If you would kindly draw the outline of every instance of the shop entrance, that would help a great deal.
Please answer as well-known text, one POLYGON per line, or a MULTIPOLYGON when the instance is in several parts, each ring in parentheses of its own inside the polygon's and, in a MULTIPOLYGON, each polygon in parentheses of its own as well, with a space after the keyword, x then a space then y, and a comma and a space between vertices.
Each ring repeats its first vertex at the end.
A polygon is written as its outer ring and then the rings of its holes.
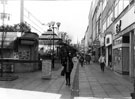
POLYGON ((112 45, 108 46, 108 64, 109 68, 112 68, 112 45))

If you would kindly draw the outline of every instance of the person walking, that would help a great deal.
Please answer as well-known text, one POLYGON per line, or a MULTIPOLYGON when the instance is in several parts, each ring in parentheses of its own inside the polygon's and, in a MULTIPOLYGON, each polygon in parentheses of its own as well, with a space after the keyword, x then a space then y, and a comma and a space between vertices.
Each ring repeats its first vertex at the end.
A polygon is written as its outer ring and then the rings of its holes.
POLYGON ((105 65, 105 58, 103 54, 102 53, 99 59, 100 67, 101 67, 101 71, 105 72, 104 71, 105 65))
POLYGON ((73 67, 73 61, 72 60, 73 56, 70 51, 69 53, 68 51, 67 55, 66 64, 64 67, 65 73, 66 85, 70 86, 70 77, 73 67))
POLYGON ((91 58, 91 56, 90 55, 86 55, 86 64, 90 64, 91 58))
POLYGON ((79 61, 81 65, 81 67, 83 67, 84 59, 85 58, 81 55, 79 59, 79 61))

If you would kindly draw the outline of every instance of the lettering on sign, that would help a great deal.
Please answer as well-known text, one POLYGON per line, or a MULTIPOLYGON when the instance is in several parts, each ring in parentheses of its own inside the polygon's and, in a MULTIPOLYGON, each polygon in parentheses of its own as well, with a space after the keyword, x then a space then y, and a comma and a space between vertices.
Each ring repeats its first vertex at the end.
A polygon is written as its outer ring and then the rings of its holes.
POLYGON ((117 45, 122 44, 122 37, 119 38, 115 40, 114 41, 114 46, 117 45))
POLYGON ((122 21, 120 20, 116 25, 116 34, 117 34, 121 31, 121 27, 122 21))

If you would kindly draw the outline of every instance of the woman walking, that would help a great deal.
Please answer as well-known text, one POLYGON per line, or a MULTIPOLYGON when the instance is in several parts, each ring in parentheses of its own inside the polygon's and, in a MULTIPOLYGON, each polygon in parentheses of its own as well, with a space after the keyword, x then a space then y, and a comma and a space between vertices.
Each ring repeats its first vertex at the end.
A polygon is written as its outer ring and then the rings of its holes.
POLYGON ((70 86, 70 77, 73 67, 73 63, 72 59, 73 57, 70 52, 68 52, 66 61, 66 65, 64 67, 65 73, 66 85, 70 86))

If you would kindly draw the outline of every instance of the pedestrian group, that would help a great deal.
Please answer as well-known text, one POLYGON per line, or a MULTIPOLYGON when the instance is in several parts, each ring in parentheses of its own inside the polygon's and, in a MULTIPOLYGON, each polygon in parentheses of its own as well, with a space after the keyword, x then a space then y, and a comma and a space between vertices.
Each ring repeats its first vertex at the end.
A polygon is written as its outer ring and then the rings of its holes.
MULTIPOLYGON (((82 68, 84 65, 85 64, 90 64, 91 62, 91 56, 88 54, 85 55, 81 53, 75 52, 71 50, 66 46, 63 46, 61 49, 61 63, 63 67, 63 68, 61 72, 61 76, 65 76, 66 84, 68 86, 72 85, 70 83, 70 77, 74 64, 73 62, 75 58, 76 56, 76 58, 79 62, 82 68)), ((104 71, 105 65, 105 58, 103 54, 100 55, 102 56, 100 56, 98 61, 99 61, 101 69, 101 71, 105 72, 104 71)))

